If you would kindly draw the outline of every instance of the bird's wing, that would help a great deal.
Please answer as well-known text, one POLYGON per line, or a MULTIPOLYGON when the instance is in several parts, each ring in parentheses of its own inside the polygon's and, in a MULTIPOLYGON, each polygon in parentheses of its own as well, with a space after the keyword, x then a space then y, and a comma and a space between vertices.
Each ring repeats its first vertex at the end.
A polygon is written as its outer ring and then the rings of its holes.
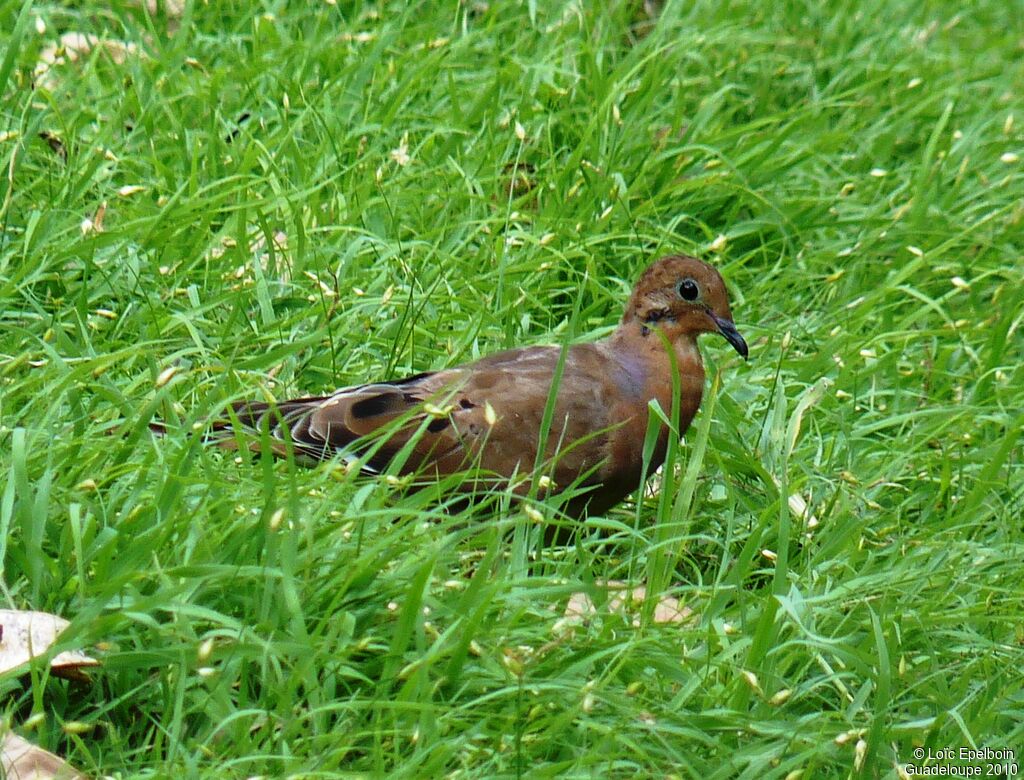
POLYGON ((561 347, 545 346, 513 350, 488 356, 467 367, 463 380, 452 400, 451 422, 460 439, 464 452, 461 466, 451 459, 439 462, 442 472, 466 467, 468 461, 486 471, 506 477, 530 472, 537 462, 548 464, 557 483, 564 487, 580 478, 597 475, 595 471, 608 457, 608 427, 614 405, 608 391, 608 376, 612 369, 604 352, 592 343, 570 346, 562 361, 561 347), (546 435, 543 423, 561 361, 561 371, 546 435), (542 437, 544 441, 543 455, 537 459, 542 437))
MULTIPOLYGON (((531 470, 536 458, 544 414, 560 357, 559 347, 530 347, 491 355, 467 366, 413 376, 399 381, 348 387, 327 396, 286 401, 273 405, 259 403, 237 404, 233 411, 245 428, 255 431, 266 429, 277 443, 291 442, 295 452, 320 461, 341 453, 355 456, 366 470, 380 473, 400 457, 399 473, 416 473, 427 467, 440 473, 451 473, 474 466, 505 477, 531 470)), ((567 353, 544 453, 544 461, 558 454, 556 478, 568 484, 575 477, 595 469, 607 456, 609 411, 607 365, 604 356, 591 345, 577 345, 567 353)))
MULTIPOLYGON (((414 375, 394 382, 368 384, 341 389, 329 395, 289 400, 274 404, 251 402, 234 404, 233 411, 243 428, 253 432, 267 431, 275 445, 274 451, 284 455, 289 441, 297 454, 316 460, 326 460, 342 452, 359 458, 363 468, 375 472, 382 471, 411 441, 415 440, 402 472, 415 471, 428 462, 458 449, 460 442, 444 414, 446 399, 456 390, 462 378, 460 369, 414 375)), ((231 429, 231 425, 220 425, 221 429, 231 429)))

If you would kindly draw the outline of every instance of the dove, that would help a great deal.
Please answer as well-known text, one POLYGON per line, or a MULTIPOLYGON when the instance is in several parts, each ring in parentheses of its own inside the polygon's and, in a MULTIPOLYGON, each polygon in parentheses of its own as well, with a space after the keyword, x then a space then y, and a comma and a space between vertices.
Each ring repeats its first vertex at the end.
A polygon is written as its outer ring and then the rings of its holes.
MULTIPOLYGON (((529 476, 539 464, 547 495, 574 488, 564 510, 571 516, 605 513, 639 487, 645 473, 643 451, 652 400, 667 414, 673 407, 673 372, 678 370, 678 436, 682 436, 698 411, 706 378, 697 338, 703 333, 718 333, 746 360, 749 348, 734 324, 725 283, 716 268, 691 256, 671 255, 655 261, 639 276, 616 330, 601 340, 561 346, 528 346, 488 355, 474 362, 399 379, 351 386, 323 395, 271 403, 242 401, 232 405, 231 420, 214 424, 214 442, 229 449, 240 445, 234 430, 238 425, 252 433, 247 446, 258 448, 260 432, 269 437, 274 451, 314 462, 341 456, 364 472, 410 474, 427 481, 469 469, 492 477, 491 486, 510 486, 520 496, 529 490, 529 476), (546 431, 543 423, 550 398, 553 403, 546 431)), ((662 424, 646 473, 653 473, 665 460, 670 430, 662 424)))

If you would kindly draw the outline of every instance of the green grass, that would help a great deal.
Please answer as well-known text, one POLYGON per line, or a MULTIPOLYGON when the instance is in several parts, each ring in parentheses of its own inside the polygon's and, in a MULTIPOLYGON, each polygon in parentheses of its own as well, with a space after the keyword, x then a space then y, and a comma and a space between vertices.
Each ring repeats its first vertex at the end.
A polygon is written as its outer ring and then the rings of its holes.
POLYGON ((95 775, 241 777, 253 775, 796 777, 893 777, 915 748, 1024 745, 1024 612, 1022 498, 1024 163, 1024 28, 1012 3, 867 0, 844 12, 815 2, 670 2, 653 25, 638 3, 530 3, 191 3, 180 18, 123 3, 0 3, 0 455, 3 606, 49 610, 72 620, 67 646, 105 645, 92 685, 71 684, 42 674, 0 679, 3 713, 28 737, 95 775), (541 549, 538 528, 503 495, 472 516, 340 471, 209 452, 185 431, 237 398, 302 394, 454 364, 511 345, 594 338, 614 327, 632 281, 649 259, 679 249, 712 258, 730 283, 736 320, 753 348, 746 365, 718 338, 703 343, 710 375, 722 374, 657 493, 591 521, 574 548, 541 549), (571 593, 585 591, 602 604, 601 580, 647 581, 695 611, 686 625, 634 624, 606 609, 573 631, 558 623, 571 593), (32 80, 42 48, 67 31, 138 46, 119 64, 101 46, 32 80), (182 426, 158 441, 146 428, 154 416, 182 426), (801 496, 819 523, 809 528, 790 495, 801 496), (101 230, 82 230, 104 204, 101 230))

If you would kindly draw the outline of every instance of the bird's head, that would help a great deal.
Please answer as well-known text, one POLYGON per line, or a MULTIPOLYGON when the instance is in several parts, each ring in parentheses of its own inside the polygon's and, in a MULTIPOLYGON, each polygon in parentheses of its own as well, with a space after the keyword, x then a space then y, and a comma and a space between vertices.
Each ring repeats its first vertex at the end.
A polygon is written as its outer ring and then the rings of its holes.
POLYGON ((746 342, 735 327, 729 305, 727 291, 721 275, 710 265, 693 257, 682 255, 672 255, 657 260, 642 274, 635 287, 623 316, 622 326, 637 326, 644 335, 659 328, 670 341, 686 336, 694 337, 704 332, 719 332, 746 359, 749 351, 746 342))

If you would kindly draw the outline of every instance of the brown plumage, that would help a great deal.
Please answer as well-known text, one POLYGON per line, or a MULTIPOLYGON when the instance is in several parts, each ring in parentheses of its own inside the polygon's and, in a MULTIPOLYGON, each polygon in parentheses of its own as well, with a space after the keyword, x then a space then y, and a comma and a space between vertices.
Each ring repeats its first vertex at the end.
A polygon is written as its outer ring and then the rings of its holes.
MULTIPOLYGON (((380 472, 404 456, 397 472, 430 478, 476 467, 503 482, 534 471, 546 405, 559 367, 561 347, 534 346, 497 353, 463 366, 415 375, 398 381, 348 387, 325 396, 284 401, 275 405, 243 402, 232 407, 237 420, 250 431, 267 430, 281 453, 289 441, 297 454, 318 460, 344 454, 369 472, 380 472)), ((705 376, 696 337, 705 332, 720 332, 745 359, 748 347, 733 324, 724 282, 714 267, 689 256, 668 256, 653 263, 638 280, 618 328, 606 339, 567 347, 541 462, 553 493, 574 486, 590 489, 567 504, 569 514, 601 513, 639 487, 649 402, 655 398, 667 414, 672 408, 672 360, 665 346, 670 344, 680 375, 679 431, 684 433, 699 407, 705 376)), ((663 463, 669 434, 663 425, 649 470, 663 463)), ((222 446, 233 446, 234 438, 224 438, 231 425, 219 422, 215 427, 222 446)), ((528 479, 515 489, 526 491, 528 479)))

